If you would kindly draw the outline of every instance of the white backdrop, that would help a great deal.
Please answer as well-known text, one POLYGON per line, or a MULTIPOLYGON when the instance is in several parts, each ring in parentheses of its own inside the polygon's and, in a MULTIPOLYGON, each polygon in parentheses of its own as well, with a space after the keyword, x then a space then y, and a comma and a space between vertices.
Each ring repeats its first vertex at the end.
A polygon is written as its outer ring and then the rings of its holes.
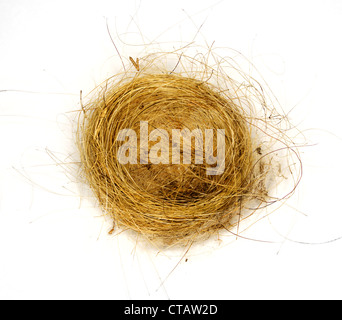
POLYGON ((0 273, 0 299, 275 299, 308 299, 341 298, 342 240, 330 241, 342 237, 340 197, 342 175, 340 171, 342 139, 341 117, 342 31, 342 1, 103 1, 40 1, 0 0, 0 273), (86 93, 122 66, 107 31, 106 21, 113 38, 123 58, 136 57, 145 50, 173 50, 192 41, 236 50, 248 58, 258 69, 292 122, 304 133, 308 142, 314 146, 301 149, 304 169, 304 176, 294 196, 281 208, 242 234, 247 238, 273 241, 269 243, 223 235, 219 239, 193 247, 181 260, 184 250, 159 252, 126 233, 108 235, 111 226, 91 199, 85 197, 75 172, 77 157, 73 134, 75 110, 79 109, 79 91, 86 93))

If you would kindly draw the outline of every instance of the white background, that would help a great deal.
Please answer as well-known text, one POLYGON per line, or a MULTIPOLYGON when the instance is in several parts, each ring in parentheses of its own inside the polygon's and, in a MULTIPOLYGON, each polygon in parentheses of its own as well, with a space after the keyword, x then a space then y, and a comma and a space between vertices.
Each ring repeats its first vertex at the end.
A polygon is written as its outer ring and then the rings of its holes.
POLYGON ((0 91, 0 112, 0 299, 272 299, 341 299, 342 240, 330 241, 342 237, 341 180, 342 130, 341 126, 342 50, 342 1, 100 1, 40 1, 0 0, 0 91), (237 238, 224 234, 217 240, 194 247, 181 260, 184 250, 159 252, 127 234, 108 235, 111 226, 91 199, 85 197, 73 164, 78 158, 73 135, 75 110, 79 110, 79 91, 86 93, 121 67, 120 61, 107 31, 106 20, 114 40, 123 58, 136 57, 144 50, 172 50, 193 41, 232 48, 242 53, 254 64, 270 87, 294 125, 303 131, 311 147, 301 148, 305 174, 294 196, 281 208, 245 232, 243 237, 269 241, 273 243, 237 238))

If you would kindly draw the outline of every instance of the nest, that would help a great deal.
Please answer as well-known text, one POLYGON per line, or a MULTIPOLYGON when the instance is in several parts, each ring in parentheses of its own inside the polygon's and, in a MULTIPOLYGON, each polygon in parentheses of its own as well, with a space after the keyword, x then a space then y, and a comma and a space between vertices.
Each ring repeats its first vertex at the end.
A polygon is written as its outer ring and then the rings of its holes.
POLYGON ((272 169, 262 149, 252 109, 242 98, 230 78, 219 78, 216 70, 207 68, 194 74, 169 70, 165 67, 155 68, 157 60, 144 58, 145 65, 135 62, 131 71, 106 81, 83 107, 80 115, 78 137, 83 175, 104 211, 111 216, 117 226, 135 231, 151 241, 170 245, 187 243, 206 238, 223 228, 228 230, 240 221, 243 212, 268 201, 267 180, 272 169), (213 82, 208 79, 220 79, 213 82))

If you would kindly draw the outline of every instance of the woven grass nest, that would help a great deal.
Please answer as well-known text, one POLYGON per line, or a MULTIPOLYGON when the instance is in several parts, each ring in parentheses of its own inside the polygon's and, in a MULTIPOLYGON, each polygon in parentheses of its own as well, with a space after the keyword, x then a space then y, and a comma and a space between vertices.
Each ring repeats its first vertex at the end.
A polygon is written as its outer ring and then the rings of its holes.
POLYGON ((246 86, 242 87, 219 68, 208 67, 208 62, 178 54, 173 60, 167 54, 156 54, 135 60, 130 57, 131 63, 126 65, 125 71, 107 80, 92 93, 88 102, 83 104, 79 119, 78 140, 83 176, 93 191, 102 209, 112 217, 116 226, 135 231, 150 241, 167 245, 185 244, 205 238, 222 229, 228 230, 257 209, 275 201, 269 194, 271 177, 275 171, 271 155, 270 144, 265 144, 265 137, 274 137, 265 130, 270 127, 272 133, 280 133, 270 123, 270 111, 262 102, 263 115, 257 115, 256 102, 247 95, 246 86), (169 60, 177 62, 168 67, 169 60), (133 136, 126 135, 133 132, 133 136))

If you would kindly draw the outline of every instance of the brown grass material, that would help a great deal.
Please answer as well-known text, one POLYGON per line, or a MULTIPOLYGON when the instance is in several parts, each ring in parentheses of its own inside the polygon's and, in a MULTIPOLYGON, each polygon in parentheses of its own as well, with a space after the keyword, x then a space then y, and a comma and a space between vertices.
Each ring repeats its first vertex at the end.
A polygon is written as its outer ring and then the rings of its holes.
MULTIPOLYGON (((152 242, 169 245, 186 244, 205 238, 222 229, 229 229, 241 221, 243 213, 247 211, 247 216, 260 207, 274 201, 269 195, 270 177, 274 171, 269 150, 265 150, 262 137, 271 137, 266 131, 281 132, 267 121, 268 113, 258 118, 255 114, 254 102, 247 98, 246 90, 217 68, 211 68, 204 62, 178 54, 173 67, 167 67, 160 62, 160 57, 164 58, 167 54, 160 54, 134 60, 130 57, 131 69, 104 82, 92 96, 89 102, 82 106, 79 122, 78 140, 83 174, 103 210, 112 217, 115 224, 121 228, 134 230, 152 242), (169 153, 169 164, 140 163, 140 135, 139 126, 141 121, 148 121, 149 133, 156 128, 165 130, 171 138, 173 129, 201 129, 225 129, 225 169, 221 175, 206 175, 208 166, 203 152, 203 164, 195 163, 194 138, 191 145, 191 164, 172 164, 172 152, 169 153), (123 142, 116 140, 120 129, 134 129, 137 134, 137 164, 121 164, 118 160, 118 151, 123 142), (190 62, 190 72, 189 65, 181 64, 182 60, 190 62)), ((149 141, 149 152, 159 141, 149 141)), ((214 147, 218 138, 214 134, 214 147)), ((186 156, 182 152, 181 160, 186 156)))

